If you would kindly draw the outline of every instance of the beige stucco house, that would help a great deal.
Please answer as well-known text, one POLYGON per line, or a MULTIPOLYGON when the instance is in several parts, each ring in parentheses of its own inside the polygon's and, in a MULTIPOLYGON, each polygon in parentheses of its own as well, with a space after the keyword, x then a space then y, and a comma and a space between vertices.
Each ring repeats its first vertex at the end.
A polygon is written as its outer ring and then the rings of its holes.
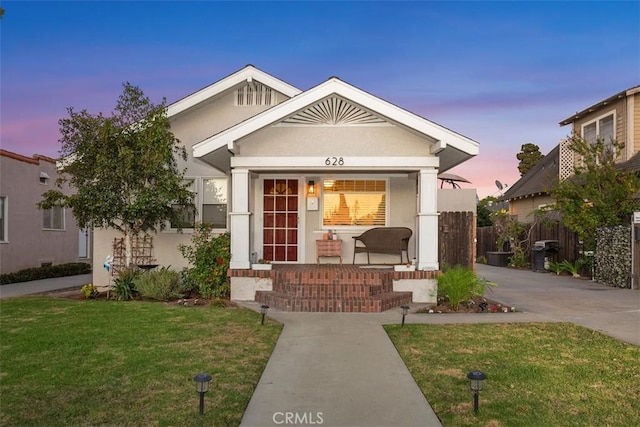
MULTIPOLYGON (((351 262, 353 255, 353 237, 372 227, 409 227, 413 232, 409 245, 409 258, 414 259, 418 270, 438 271, 438 200, 460 209, 475 210, 475 191, 457 190, 449 199, 439 194, 437 175, 478 154, 479 147, 477 142, 381 99, 334 77, 304 92, 250 65, 233 74, 168 106, 167 110, 173 132, 189 151, 186 176, 197 193, 198 214, 187 221, 181 234, 171 226, 153 237, 153 256, 159 264, 180 268, 186 265, 176 247, 190 240, 189 222, 211 221, 219 232, 230 231, 232 256, 230 266, 233 271, 248 270, 260 258, 276 264, 315 264, 317 260, 317 241, 330 231, 342 241, 341 254, 344 262, 351 262)), ((96 230, 94 274, 98 285, 109 281, 101 262, 112 252, 113 239, 120 236, 110 231, 96 230)), ((232 299, 251 299, 260 284, 242 277, 232 276, 232 299)), ((391 255, 372 254, 371 263, 398 263, 398 258, 391 255)), ((322 258, 323 263, 339 263, 337 258, 322 258)), ((356 263, 367 261, 358 254, 356 263)))
MULTIPOLYGON (((36 205, 41 199, 41 195, 54 187, 58 176, 55 160, 41 155, 30 157, 0 149, 0 273, 11 273, 22 269, 76 262, 91 262, 91 232, 79 229, 69 209, 59 208, 40 210, 36 205)), ((67 187, 64 192, 70 191, 67 187)))

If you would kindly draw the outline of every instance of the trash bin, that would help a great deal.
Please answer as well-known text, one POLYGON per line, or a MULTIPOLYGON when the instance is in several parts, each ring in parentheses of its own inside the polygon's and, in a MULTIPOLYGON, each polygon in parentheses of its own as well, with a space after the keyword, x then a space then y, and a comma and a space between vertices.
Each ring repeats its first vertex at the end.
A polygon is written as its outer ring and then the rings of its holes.
POLYGON ((534 242, 532 250, 533 254, 533 263, 532 267, 533 271, 538 272, 546 272, 545 264, 548 260, 548 257, 558 252, 559 248, 558 241, 556 240, 542 240, 534 242))

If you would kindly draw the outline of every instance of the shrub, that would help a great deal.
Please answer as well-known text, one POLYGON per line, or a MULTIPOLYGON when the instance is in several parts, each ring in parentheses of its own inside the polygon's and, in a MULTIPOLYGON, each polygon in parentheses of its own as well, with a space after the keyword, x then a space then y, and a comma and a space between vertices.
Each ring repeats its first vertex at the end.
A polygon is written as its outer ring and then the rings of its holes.
POLYGON ((142 274, 142 271, 136 268, 125 268, 119 272, 118 277, 114 280, 114 284, 112 292, 113 296, 116 300, 129 300, 133 298, 135 291, 135 279, 142 274))
POLYGON ((24 269, 16 272, 1 274, 0 277, 0 283, 1 285, 13 283, 24 282, 43 279, 76 275, 83 274, 87 274, 91 272, 91 265, 87 263, 77 262, 43 267, 24 269))
POLYGON ((153 270, 137 276, 134 281, 136 291, 143 297, 163 301, 177 298, 181 296, 181 286, 180 273, 167 267, 164 267, 158 270, 153 270))
POLYGON ((179 245, 179 249, 183 256, 190 262, 191 266, 185 274, 186 286, 196 286, 200 295, 206 298, 225 298, 229 296, 230 287, 227 275, 230 258, 230 234, 226 233, 215 236, 211 235, 212 226, 205 224, 199 224, 191 238, 192 245, 179 245))
POLYGON ((484 295, 487 286, 495 286, 494 282, 490 282, 483 278, 478 278, 472 269, 458 265, 451 267, 444 267, 442 274, 437 277, 438 287, 438 298, 447 298, 450 308, 455 311, 462 302, 469 301, 474 297, 484 295))
POLYGON ((85 297, 86 298, 96 298, 99 294, 99 293, 96 287, 91 283, 82 286, 81 291, 81 292, 85 297))

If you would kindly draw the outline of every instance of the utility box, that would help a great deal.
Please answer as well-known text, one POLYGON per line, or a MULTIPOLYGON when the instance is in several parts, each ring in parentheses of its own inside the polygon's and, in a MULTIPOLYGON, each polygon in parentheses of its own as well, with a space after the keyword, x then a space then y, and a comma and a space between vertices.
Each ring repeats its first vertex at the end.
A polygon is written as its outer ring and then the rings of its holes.
POLYGON ((533 254, 533 263, 532 267, 533 271, 538 272, 546 272, 546 264, 548 261, 549 256, 556 254, 559 250, 559 245, 557 240, 542 240, 534 242, 532 250, 533 254))

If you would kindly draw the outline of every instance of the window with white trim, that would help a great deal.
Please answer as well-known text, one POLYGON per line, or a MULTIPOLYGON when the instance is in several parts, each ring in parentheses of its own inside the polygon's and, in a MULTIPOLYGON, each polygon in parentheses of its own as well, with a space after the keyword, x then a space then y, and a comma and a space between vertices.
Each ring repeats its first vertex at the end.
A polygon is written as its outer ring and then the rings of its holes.
POLYGON ((53 206, 51 209, 42 209, 43 217, 43 229, 48 230, 65 230, 64 209, 62 206, 53 206))
POLYGON ((325 179, 323 183, 322 201, 323 205, 323 227, 341 226, 345 227, 368 226, 385 226, 387 222, 387 212, 386 201, 388 197, 387 191, 388 185, 387 180, 359 179, 339 179, 335 180, 325 179))
POLYGON ((0 242, 7 242, 7 198, 3 195, 0 199, 0 242))
POLYGON ((202 223, 211 224, 216 229, 227 229, 227 178, 205 178, 201 181, 203 182, 201 217, 202 223))
MULTIPOLYGON (((196 220, 196 212, 194 208, 186 206, 179 204, 172 204, 171 206, 173 211, 177 214, 178 218, 177 220, 170 223, 170 228, 174 229, 187 228, 194 228, 196 220)), ((185 179, 184 182, 188 184, 187 189, 192 192, 196 193, 196 179, 185 179)))
POLYGON ((188 189, 195 193, 194 202, 196 209, 188 208, 178 204, 173 204, 171 208, 178 212, 180 219, 178 222, 172 222, 169 227, 173 229, 181 228, 185 229, 194 228, 196 223, 211 224, 214 229, 227 229, 228 180, 225 176, 220 178, 196 178, 184 180, 189 183, 188 189))
POLYGON ((615 138, 614 119, 615 113, 610 113, 582 126, 582 136, 584 140, 590 144, 594 144, 599 137, 606 145, 610 145, 611 140, 615 138))

